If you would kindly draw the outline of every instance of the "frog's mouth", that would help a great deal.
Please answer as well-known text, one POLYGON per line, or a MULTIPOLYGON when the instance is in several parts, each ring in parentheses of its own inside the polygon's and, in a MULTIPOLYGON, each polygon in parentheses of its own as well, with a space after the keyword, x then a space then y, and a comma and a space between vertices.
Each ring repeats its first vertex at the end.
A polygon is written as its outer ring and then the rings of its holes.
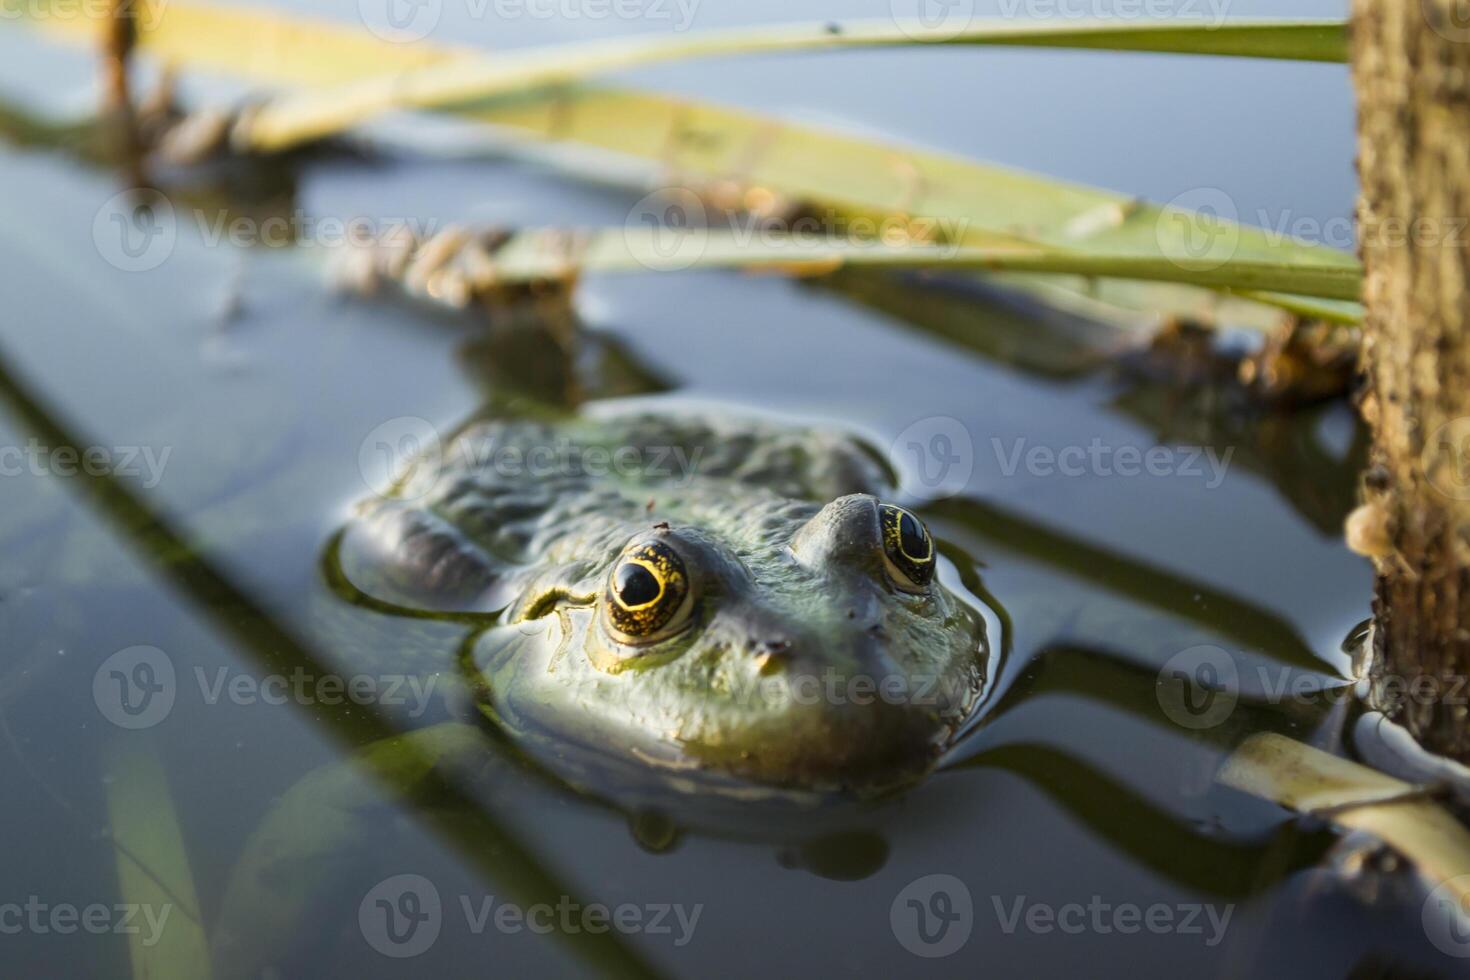
POLYGON ((779 669, 757 670, 746 684, 716 661, 753 662, 754 656, 731 655, 717 637, 696 651, 613 671, 599 670, 595 659, 597 616, 595 605, 564 600, 541 608, 543 615, 506 623, 484 633, 463 665, 477 679, 483 710, 497 725, 557 766, 587 754, 618 757, 622 764, 652 769, 683 786, 729 793, 741 787, 876 795, 912 784, 929 773, 977 709, 983 678, 978 647, 970 658, 943 659, 944 669, 929 675, 899 661, 878 636, 859 627, 807 631, 784 650, 779 669))

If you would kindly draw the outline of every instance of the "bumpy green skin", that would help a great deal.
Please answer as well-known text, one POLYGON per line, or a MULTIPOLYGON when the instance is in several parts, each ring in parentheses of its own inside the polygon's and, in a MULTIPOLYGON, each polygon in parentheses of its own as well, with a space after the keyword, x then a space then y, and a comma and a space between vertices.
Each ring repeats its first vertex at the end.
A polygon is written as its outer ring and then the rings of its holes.
POLYGON ((515 736, 638 760, 696 782, 703 772, 804 789, 874 790, 922 776, 972 713, 983 684, 987 653, 983 619, 937 582, 915 593, 898 588, 885 566, 877 493, 885 487, 885 469, 862 445, 830 433, 743 421, 641 414, 577 419, 563 423, 483 422, 471 426, 403 479, 399 495, 365 502, 342 540, 343 571, 358 588, 380 600, 412 609, 501 613, 476 642, 468 667, 479 676, 484 711, 515 736), (647 542, 661 542, 679 554, 690 579, 687 625, 669 637, 635 646, 614 635, 605 608, 609 578, 621 555, 647 542))

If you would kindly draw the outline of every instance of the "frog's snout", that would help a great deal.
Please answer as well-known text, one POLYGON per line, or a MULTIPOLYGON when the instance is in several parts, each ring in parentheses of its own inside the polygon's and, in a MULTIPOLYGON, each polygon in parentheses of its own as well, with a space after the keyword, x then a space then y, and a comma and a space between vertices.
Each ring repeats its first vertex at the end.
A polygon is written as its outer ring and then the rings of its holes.
POLYGON ((796 531, 791 540, 790 549, 797 562, 808 569, 820 571, 840 570, 859 571, 875 571, 881 566, 877 550, 881 541, 877 498, 867 494, 853 494, 831 501, 796 531))
POLYGON ((746 650, 754 656, 758 675, 745 690, 759 693, 761 704, 744 704, 742 714, 749 729, 732 740, 751 749, 739 767, 774 782, 865 789, 906 783, 926 773, 953 733, 957 704, 945 678, 918 669, 893 648, 878 620, 866 615, 835 621, 808 621, 745 610, 746 650))

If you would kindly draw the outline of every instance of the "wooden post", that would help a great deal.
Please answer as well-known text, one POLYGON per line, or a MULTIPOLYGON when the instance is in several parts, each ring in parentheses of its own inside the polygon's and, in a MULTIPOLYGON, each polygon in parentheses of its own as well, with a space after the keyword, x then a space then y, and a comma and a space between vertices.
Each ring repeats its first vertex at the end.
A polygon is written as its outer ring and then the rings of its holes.
POLYGON ((1375 559, 1378 662, 1374 690, 1382 705, 1430 750, 1470 762, 1470 543, 1470 207, 1470 21, 1457 14, 1458 0, 1354 0, 1351 26, 1352 77, 1358 100, 1359 238, 1366 274, 1363 360, 1369 382, 1362 409, 1374 432, 1373 456, 1364 483, 1364 505, 1350 521, 1350 541, 1375 559))

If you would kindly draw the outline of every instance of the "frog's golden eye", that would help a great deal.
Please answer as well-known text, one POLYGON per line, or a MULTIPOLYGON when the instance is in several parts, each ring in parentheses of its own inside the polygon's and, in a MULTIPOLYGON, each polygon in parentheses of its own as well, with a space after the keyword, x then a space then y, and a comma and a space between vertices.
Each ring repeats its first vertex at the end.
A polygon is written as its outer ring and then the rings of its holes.
POLYGON ((688 576, 683 561, 675 551, 666 544, 656 542, 635 546, 621 556, 610 574, 603 602, 607 625, 621 641, 631 644, 649 643, 668 637, 686 625, 692 606, 688 576))
POLYGON ((880 514, 885 567, 893 584, 906 591, 923 592, 933 580, 936 564, 934 543, 924 523, 908 511, 892 505, 881 505, 880 514))

